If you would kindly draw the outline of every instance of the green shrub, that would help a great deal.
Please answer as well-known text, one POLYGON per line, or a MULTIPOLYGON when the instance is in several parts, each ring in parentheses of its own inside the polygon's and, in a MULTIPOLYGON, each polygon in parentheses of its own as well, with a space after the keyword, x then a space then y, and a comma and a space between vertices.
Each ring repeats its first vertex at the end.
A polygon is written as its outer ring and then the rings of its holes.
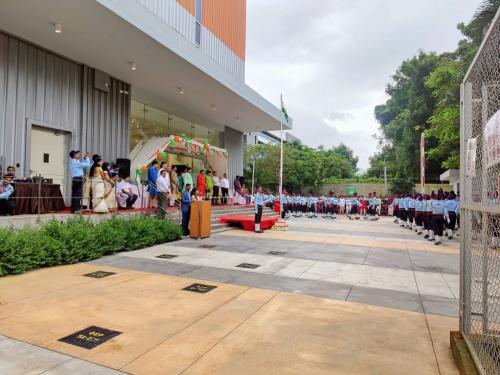
POLYGON ((24 272, 36 268, 87 261, 118 252, 134 250, 162 243, 174 241, 182 237, 182 232, 180 227, 170 221, 141 216, 137 216, 127 219, 116 217, 95 224, 83 217, 72 218, 65 223, 54 220, 42 225, 39 229, 0 229, 0 276, 24 272))

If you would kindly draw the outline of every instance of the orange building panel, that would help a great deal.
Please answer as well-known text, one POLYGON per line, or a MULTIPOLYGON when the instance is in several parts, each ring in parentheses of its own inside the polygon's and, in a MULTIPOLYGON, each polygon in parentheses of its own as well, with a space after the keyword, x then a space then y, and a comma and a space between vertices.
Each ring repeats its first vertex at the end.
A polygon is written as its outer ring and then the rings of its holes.
MULTIPOLYGON (((235 53, 240 59, 245 60, 246 42, 246 0, 202 0, 202 24, 235 53)), ((195 0, 177 0, 177 2, 195 16, 195 0)))
POLYGON ((245 61, 246 39, 246 0, 203 0, 203 4, 202 21, 203 25, 213 33, 238 56, 245 61))
POLYGON ((195 14, 195 0, 176 0, 177 2, 187 10, 194 16, 195 14))

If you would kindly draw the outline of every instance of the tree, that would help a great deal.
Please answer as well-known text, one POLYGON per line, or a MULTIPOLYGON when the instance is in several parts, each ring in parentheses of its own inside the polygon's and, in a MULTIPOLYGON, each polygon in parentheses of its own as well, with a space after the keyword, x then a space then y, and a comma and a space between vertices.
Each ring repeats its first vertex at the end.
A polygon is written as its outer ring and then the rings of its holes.
POLYGON ((340 157, 349 162, 353 167, 355 173, 357 170, 357 166, 359 159, 359 157, 355 156, 352 149, 351 149, 343 143, 340 143, 339 145, 331 148, 330 151, 331 153, 336 154, 340 157))
MULTIPOLYGON (((330 177, 339 178, 349 178, 354 176, 355 168, 352 163, 352 160, 348 160, 341 156, 331 150, 316 150, 300 144, 294 143, 284 145, 284 186, 289 190, 298 191, 308 186, 313 187, 319 186, 325 179, 330 177)), ((279 185, 280 146, 276 145, 264 144, 247 146, 245 154, 245 177, 248 182, 252 177, 252 164, 255 159, 255 180, 267 188, 277 192, 279 185)), ((351 151, 352 156, 352 150, 347 148, 346 152, 351 151)))

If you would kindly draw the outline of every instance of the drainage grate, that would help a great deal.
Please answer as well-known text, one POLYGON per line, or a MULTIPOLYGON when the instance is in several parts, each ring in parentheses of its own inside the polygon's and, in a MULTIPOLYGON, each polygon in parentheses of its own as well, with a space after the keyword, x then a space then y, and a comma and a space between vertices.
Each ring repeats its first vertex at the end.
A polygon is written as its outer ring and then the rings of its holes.
POLYGON ((271 251, 266 254, 275 255, 281 256, 286 254, 286 252, 276 251, 271 251))
POLYGON ((208 292, 216 288, 217 288, 217 286, 196 283, 182 289, 184 290, 203 294, 208 292))
POLYGON ((260 267, 260 265, 247 263, 243 263, 241 264, 236 266, 236 267, 250 269, 255 269, 259 267, 260 267))
POLYGON ((121 334, 121 332, 111 330, 94 326, 92 326, 87 328, 60 339, 58 341, 77 346, 82 347, 86 349, 92 349, 121 334))
POLYGON ((167 254, 163 254, 155 257, 157 258, 166 259, 170 259, 178 257, 178 255, 167 254))
POLYGON ((210 245, 206 244, 204 245, 200 245, 197 247, 201 248, 210 249, 217 247, 216 245, 210 245))
POLYGON ((115 272, 101 271, 97 271, 82 275, 86 277, 97 278, 102 278, 110 276, 116 274, 115 272))

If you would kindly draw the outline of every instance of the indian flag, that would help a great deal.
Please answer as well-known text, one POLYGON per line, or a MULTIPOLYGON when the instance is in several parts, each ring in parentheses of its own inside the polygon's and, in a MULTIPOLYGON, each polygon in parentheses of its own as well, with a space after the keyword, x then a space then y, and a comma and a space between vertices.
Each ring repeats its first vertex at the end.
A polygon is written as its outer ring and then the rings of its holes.
POLYGON ((283 95, 281 95, 281 110, 285 118, 287 123, 289 122, 289 117, 283 101, 283 95))

